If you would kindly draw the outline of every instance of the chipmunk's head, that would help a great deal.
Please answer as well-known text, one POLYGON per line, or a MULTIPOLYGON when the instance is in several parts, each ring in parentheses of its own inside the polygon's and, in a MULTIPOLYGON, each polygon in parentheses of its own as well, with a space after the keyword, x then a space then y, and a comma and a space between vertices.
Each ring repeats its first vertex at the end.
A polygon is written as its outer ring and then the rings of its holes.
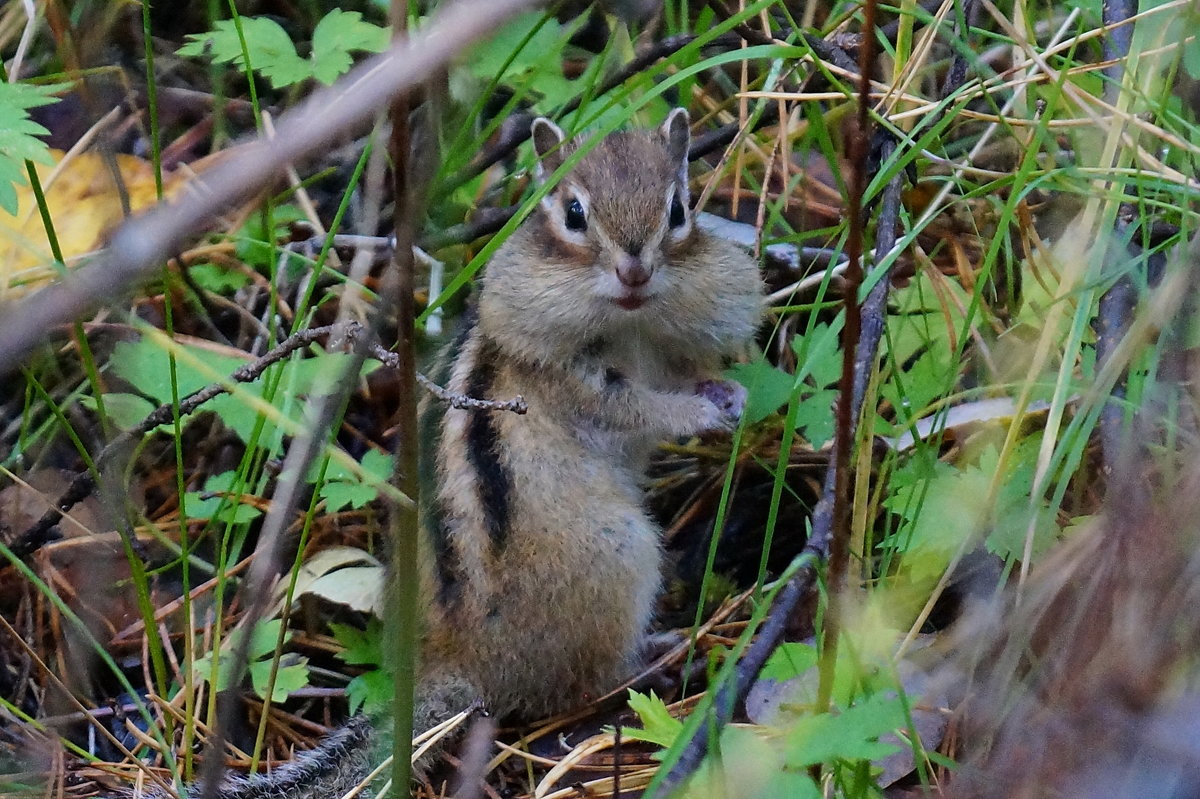
MULTIPOLYGON (((688 206, 687 157, 690 140, 688 113, 683 109, 674 109, 660 128, 613 133, 581 157, 542 200, 539 217, 543 261, 549 269, 569 270, 593 300, 608 304, 616 312, 632 312, 653 304, 654 299, 667 293, 677 278, 670 275, 672 264, 684 255, 693 237, 692 214, 688 206)), ((533 122, 532 137, 538 160, 538 179, 545 181, 582 146, 583 140, 566 141, 561 129, 545 117, 533 122)))

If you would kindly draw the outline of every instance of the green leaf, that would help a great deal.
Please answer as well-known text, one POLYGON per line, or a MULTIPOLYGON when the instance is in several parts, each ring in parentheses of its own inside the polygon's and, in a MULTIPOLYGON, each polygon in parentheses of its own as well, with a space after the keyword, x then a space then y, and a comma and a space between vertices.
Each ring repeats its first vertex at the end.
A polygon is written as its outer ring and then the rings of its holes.
MULTIPOLYGON (((319 495, 327 501, 326 510, 335 513, 348 505, 354 508, 360 508, 379 497, 377 483, 364 481, 339 464, 335 466, 332 462, 326 472, 326 480, 319 495)), ((378 450, 370 450, 364 457, 362 463, 363 469, 377 481, 386 482, 390 475, 394 458, 378 450)))
MULTIPOLYGON (((131 429, 143 421, 157 406, 141 397, 133 394, 118 392, 104 393, 104 407, 109 418, 115 421, 119 427, 126 430, 131 429)), ((79 401, 86 407, 94 410, 98 407, 94 397, 85 396, 79 401)))
MULTIPOLYGON (((269 272, 275 268, 284 250, 275 243, 288 240, 290 224, 307 218, 298 206, 289 203, 275 206, 271 215, 272 229, 269 233, 264 224, 265 220, 262 214, 251 214, 246 221, 233 235, 236 254, 241 261, 269 272)), ((312 268, 312 262, 298 252, 288 251, 283 260, 288 279, 294 280, 303 275, 304 271, 312 268)))
MULTIPOLYGON (((117 343, 109 360, 109 367, 113 373, 133 386, 142 394, 161 404, 171 401, 171 376, 167 352, 147 336, 134 342, 124 341, 117 343)), ((206 350, 190 349, 190 353, 218 375, 227 375, 246 363, 245 359, 219 355, 206 350)), ((191 368, 179 367, 177 371, 178 391, 181 398, 202 388, 211 382, 210 378, 191 368)))
POLYGON ((760 672, 759 679, 766 679, 782 682, 795 678, 808 671, 816 665, 818 660, 818 652, 815 646, 803 643, 784 642, 778 646, 760 672))
POLYGON ((885 500, 885 508, 906 520, 897 532, 885 538, 879 545, 904 554, 904 563, 910 579, 917 582, 937 579, 964 542, 969 541, 983 529, 989 514, 987 503, 991 477, 978 468, 969 466, 961 470, 939 461, 929 450, 922 450, 900 469, 894 477, 892 495, 885 500))
POLYGON ((822 388, 834 385, 841 379, 842 363, 839 336, 844 324, 844 317, 839 315, 833 324, 822 322, 815 325, 809 333, 795 336, 792 342, 793 350, 797 357, 799 367, 797 372, 799 379, 806 379, 813 387, 822 388))
MULTIPOLYGON (((309 672, 307 658, 288 653, 280 660, 271 694, 271 702, 278 703, 286 701, 291 693, 309 685, 309 672)), ((253 689, 258 696, 264 698, 273 664, 271 659, 249 663, 248 671, 253 689)))
POLYGON ((228 471, 208 478, 203 492, 186 492, 186 509, 189 516, 198 519, 211 519, 230 524, 242 524, 253 520, 262 514, 261 510, 251 505, 243 503, 236 498, 228 495, 232 490, 232 485, 235 472, 228 471), (206 496, 211 493, 217 493, 221 496, 206 496))
MULTIPOLYGON (((265 690, 271 669, 282 622, 279 618, 257 623, 250 632, 248 647, 248 670, 254 690, 261 696, 265 690)), ((212 675, 212 665, 215 656, 218 668, 215 690, 224 691, 234 687, 232 669, 233 661, 232 654, 246 632, 244 628, 236 628, 218 652, 209 654, 193 661, 193 672, 199 680, 209 682, 212 675)), ((306 658, 292 654, 286 654, 281 658, 271 701, 280 702, 285 701, 290 693, 308 685, 308 667, 306 658)), ((293 636, 289 629, 284 635, 285 642, 293 636)))
POLYGON ((806 770, 786 767, 784 748, 773 731, 764 728, 729 725, 722 732, 720 738, 720 764, 713 758, 708 758, 694 777, 685 795, 692 796, 722 796, 746 799, 821 799, 822 794, 806 770))
POLYGON ((346 664, 379 666, 383 664, 382 640, 383 630, 382 621, 373 617, 369 619, 365 630, 348 625, 333 623, 329 625, 335 639, 344 647, 338 656, 346 664))
POLYGON ((896 744, 877 741, 879 737, 905 727, 907 723, 902 703, 896 695, 876 694, 839 713, 824 713, 797 719, 788 736, 787 764, 791 768, 799 768, 838 761, 870 760, 884 757, 899 749, 896 744))
MULTIPOLYGON (((279 89, 313 77, 312 63, 299 57, 294 45, 284 29, 275 21, 266 17, 241 17, 241 25, 252 68, 269 80, 274 88, 279 89)), ((209 54, 216 63, 231 63, 239 67, 244 67, 242 46, 234 20, 219 20, 213 31, 201 34, 189 34, 186 38, 190 41, 177 51, 179 55, 200 56, 209 54)))
MULTIPOLYGON (((1020 441, 1012 453, 1007 471, 998 491, 990 532, 985 540, 988 550, 1008 561, 1023 559, 1026 541, 1032 528, 1031 557, 1035 559, 1052 546, 1059 532, 1054 512, 1044 500, 1030 501, 1042 435, 1037 434, 1020 441)), ((980 456, 979 469, 985 473, 993 473, 1000 468, 998 451, 991 447, 980 456)))
POLYGON ((355 677, 345 688, 350 702, 350 710, 352 714, 361 708, 372 715, 387 711, 391 707, 393 696, 393 680, 387 672, 381 669, 373 669, 355 677))
POLYGON ((637 713, 644 729, 623 728, 622 733, 625 737, 657 744, 665 748, 672 745, 683 728, 683 722, 671 716, 664 702, 651 691, 648 695, 644 695, 630 689, 629 706, 637 713))
POLYGON ((374 500, 378 495, 378 490, 366 484, 337 481, 333 482, 327 482, 321 487, 320 495, 326 502, 326 511, 332 513, 337 512, 348 506, 359 508, 374 500))
MULTIPOLYGON (((318 23, 313 35, 310 59, 301 58, 288 34, 278 23, 267 17, 241 17, 241 23, 252 68, 271 82, 276 90, 314 78, 327 85, 332 83, 349 69, 353 62, 351 53, 360 51, 379 52, 387 48, 389 35, 386 29, 364 20, 359 12, 334 9, 318 23)), ((242 46, 233 20, 222 20, 217 22, 214 30, 203 34, 191 34, 186 37, 189 41, 177 51, 179 55, 198 56, 210 55, 217 63, 231 63, 244 68, 242 46)))
POLYGON ((362 20, 360 12, 344 11, 334 8, 318 24, 313 34, 311 59, 313 76, 319 81, 327 85, 332 84, 336 79, 349 70, 353 62, 350 53, 357 51, 380 52, 388 48, 389 32, 380 26, 362 20))
POLYGON ((585 72, 575 80, 566 79, 562 71, 563 52, 570 39, 587 18, 584 14, 567 24, 558 23, 553 16, 537 12, 530 12, 519 16, 501 28, 486 42, 476 47, 467 69, 482 82, 498 78, 505 84, 526 86, 543 99, 534 107, 547 113, 576 94, 579 86, 587 85, 598 64, 599 59, 594 59, 585 72))
MULTIPOLYGON (((231 671, 232 659, 229 654, 218 652, 215 656, 217 661, 217 672, 215 690, 219 692, 227 690, 232 687, 231 682, 231 671)), ((193 668, 196 677, 204 682, 211 684, 211 679, 213 675, 213 654, 207 654, 195 660, 193 668)))
POLYGON ((801 405, 796 414, 797 427, 804 438, 814 449, 818 449, 832 439, 835 426, 835 405, 838 395, 837 390, 821 389, 799 399, 801 405))
POLYGON ((1052 545, 1059 531, 1049 504, 1040 498, 1032 503, 1030 498, 1041 436, 1036 434, 1019 442, 1004 465, 994 444, 983 449, 976 463, 957 468, 939 461, 929 450, 920 450, 893 476, 891 496, 884 501, 885 508, 905 519, 901 529, 880 543, 904 553, 906 566, 915 577, 939 577, 951 557, 968 541, 987 529, 986 547, 995 554, 1008 560, 1024 558, 1025 540, 1033 520, 1033 557, 1042 554, 1052 545), (996 473, 1001 471, 994 506, 987 505, 996 473))
MULTIPOLYGON (((154 339, 146 337, 136 342, 121 342, 115 347, 108 364, 111 371, 135 387, 137 391, 160 403, 170 401, 171 387, 168 353, 154 339)), ((303 395, 317 384, 340 373, 349 354, 320 352, 310 357, 294 356, 276 368, 282 371, 274 402, 282 417, 291 418, 297 413, 303 395)), ((205 349, 183 346, 177 359, 179 395, 183 397, 229 375, 247 363, 248 359, 215 354, 205 349)), ((200 409, 213 412, 244 441, 248 441, 262 412, 251 399, 263 399, 264 387, 261 381, 238 385, 239 396, 225 394, 212 399, 200 409)), ((260 440, 269 442, 277 440, 278 432, 273 421, 268 418, 260 440)), ((362 376, 380 366, 377 361, 364 364, 362 376)))
POLYGON ((747 400, 743 413, 746 423, 753 424, 776 412, 780 407, 788 402, 794 383, 793 376, 773 366, 763 358, 751 362, 735 364, 726 373, 729 378, 737 381, 747 389, 747 400))
POLYGON ((198 286, 218 294, 229 294, 251 283, 251 278, 243 272, 210 263, 192 265, 188 269, 188 274, 198 286))
POLYGON ((12 216, 18 213, 18 199, 15 186, 27 184, 25 161, 47 164, 53 163, 48 146, 36 137, 48 135, 49 131, 32 120, 29 114, 30 109, 59 101, 53 94, 62 89, 61 85, 40 85, 2 82, 0 86, 0 208, 12 216))
MULTIPOLYGON (((262 621, 255 625, 251 631, 248 652, 248 657, 251 661, 274 655, 279 638, 280 629, 282 625, 282 620, 277 618, 262 621)), ((291 629, 284 633, 283 642, 285 643, 291 639, 292 635, 291 629)), ((244 628, 239 628, 230 639, 235 639, 239 636, 244 634, 244 628)), ((236 639, 232 646, 237 646, 236 639)))

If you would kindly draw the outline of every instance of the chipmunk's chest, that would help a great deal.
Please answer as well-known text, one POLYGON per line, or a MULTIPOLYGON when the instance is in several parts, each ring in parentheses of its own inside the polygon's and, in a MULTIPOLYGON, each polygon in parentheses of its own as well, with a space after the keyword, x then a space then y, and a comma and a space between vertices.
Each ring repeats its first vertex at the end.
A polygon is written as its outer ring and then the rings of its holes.
POLYGON ((679 387, 686 370, 676 349, 652 336, 646 335, 637 325, 626 329, 592 339, 582 348, 578 357, 582 360, 591 361, 603 372, 605 383, 611 385, 624 380, 659 390, 671 390, 679 387))

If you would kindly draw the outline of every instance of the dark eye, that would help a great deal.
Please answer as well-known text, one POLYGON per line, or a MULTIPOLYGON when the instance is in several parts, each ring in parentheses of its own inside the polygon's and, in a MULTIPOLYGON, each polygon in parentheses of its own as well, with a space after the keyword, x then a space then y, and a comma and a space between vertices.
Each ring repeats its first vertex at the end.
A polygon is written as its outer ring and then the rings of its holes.
POLYGON ((567 228, 572 231, 581 232, 587 230, 587 222, 584 210, 582 205, 578 199, 573 199, 566 205, 565 216, 565 223, 567 228))
POLYGON ((672 199, 669 216, 669 224, 671 228, 680 228, 685 222, 685 210, 679 197, 676 194, 672 199))

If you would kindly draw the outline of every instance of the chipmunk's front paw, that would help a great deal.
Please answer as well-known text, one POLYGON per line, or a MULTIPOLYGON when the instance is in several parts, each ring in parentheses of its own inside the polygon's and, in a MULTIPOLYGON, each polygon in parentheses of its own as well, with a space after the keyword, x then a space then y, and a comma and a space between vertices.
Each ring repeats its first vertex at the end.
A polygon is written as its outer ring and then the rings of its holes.
POLYGON ((697 384, 696 393, 713 404, 718 412, 719 416, 714 429, 732 429, 740 419, 746 403, 747 391, 741 384, 732 381, 714 380, 704 380, 697 384))

